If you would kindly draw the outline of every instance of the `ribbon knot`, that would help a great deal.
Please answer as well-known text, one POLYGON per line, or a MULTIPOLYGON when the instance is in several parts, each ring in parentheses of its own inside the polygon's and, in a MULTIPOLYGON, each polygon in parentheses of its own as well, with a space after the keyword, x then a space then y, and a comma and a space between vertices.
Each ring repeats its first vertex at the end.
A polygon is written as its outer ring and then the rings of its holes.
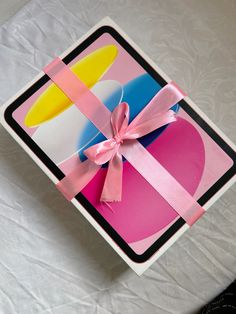
POLYGON ((121 138, 119 134, 118 134, 114 136, 114 140, 116 141, 116 145, 117 143, 118 145, 123 143, 123 141, 122 136, 121 138))
POLYGON ((113 137, 103 141, 90 147, 84 151, 85 156, 91 161, 100 166, 108 162, 109 162, 108 169, 105 180, 100 201, 107 201, 111 202, 116 201, 121 201, 122 189, 122 175, 123 171, 122 156, 120 152, 120 149, 127 140, 131 141, 141 137, 151 132, 160 127, 176 120, 175 117, 175 112, 172 110, 166 110, 166 108, 158 107, 154 110, 150 110, 148 106, 144 108, 134 120, 129 125, 129 105, 124 102, 118 105, 111 114, 111 119, 110 121, 113 132, 113 137))

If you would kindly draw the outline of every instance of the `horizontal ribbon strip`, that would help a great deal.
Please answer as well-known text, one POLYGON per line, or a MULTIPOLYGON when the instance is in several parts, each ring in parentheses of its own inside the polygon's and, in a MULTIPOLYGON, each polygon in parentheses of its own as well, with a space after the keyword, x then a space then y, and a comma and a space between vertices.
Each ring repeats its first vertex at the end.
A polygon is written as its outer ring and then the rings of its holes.
MULTIPOLYGON (((135 139, 123 143, 120 147, 120 152, 131 164, 171 206, 190 226, 204 213, 204 210, 197 202, 167 170, 135 139)), ((113 133, 111 125, 111 113, 107 107, 90 91, 60 58, 57 58, 43 70, 51 79, 77 107, 108 139, 113 137, 113 133)), ((82 162, 78 158, 78 164, 73 171, 66 176, 57 184, 57 188, 63 193, 66 198, 70 200, 83 189, 99 170, 100 166, 89 160, 82 162)), ((146 107, 140 113, 152 115, 155 110, 154 104, 157 106, 171 107, 186 96, 173 81, 161 89, 146 107)), ((143 116, 139 114, 131 123, 134 127, 143 116)))

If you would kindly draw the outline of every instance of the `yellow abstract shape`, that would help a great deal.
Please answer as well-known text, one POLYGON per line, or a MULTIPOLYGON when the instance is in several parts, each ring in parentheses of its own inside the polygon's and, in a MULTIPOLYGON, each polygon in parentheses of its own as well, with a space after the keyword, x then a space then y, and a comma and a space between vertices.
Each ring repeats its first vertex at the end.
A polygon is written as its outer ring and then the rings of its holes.
MULTIPOLYGON (((69 98, 64 94, 56 84, 52 83, 39 97, 32 106, 28 112, 25 118, 24 122, 27 127, 34 127, 54 118, 62 112, 73 104, 69 98)), ((118 51, 116 45, 108 45, 94 51, 70 67, 71 71, 89 88, 91 88, 102 77, 112 64, 117 55, 118 51)))

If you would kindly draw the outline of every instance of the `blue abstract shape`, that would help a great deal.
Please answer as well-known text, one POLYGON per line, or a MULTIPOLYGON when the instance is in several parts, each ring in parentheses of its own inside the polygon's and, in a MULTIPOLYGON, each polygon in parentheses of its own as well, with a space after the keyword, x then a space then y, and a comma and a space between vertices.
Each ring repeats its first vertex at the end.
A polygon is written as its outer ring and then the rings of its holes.
MULTIPOLYGON (((120 102, 128 102, 130 109, 130 121, 132 121, 138 114, 149 102, 154 96, 162 87, 148 74, 143 74, 130 81, 125 85, 123 87, 123 96, 120 102)), ((85 149, 106 139, 103 134, 99 132, 97 128, 90 122, 88 122, 81 135, 79 143, 79 148, 83 147, 83 150, 80 150, 79 155, 81 160, 84 161, 86 158, 83 152, 85 149)), ((138 139, 141 144, 145 147, 149 145, 165 130, 168 125, 166 125, 138 139)), ((113 111, 117 104, 117 97, 116 93, 106 99, 104 103, 109 110, 113 111)), ((171 109, 176 112, 179 110, 179 105, 175 104, 171 109)))

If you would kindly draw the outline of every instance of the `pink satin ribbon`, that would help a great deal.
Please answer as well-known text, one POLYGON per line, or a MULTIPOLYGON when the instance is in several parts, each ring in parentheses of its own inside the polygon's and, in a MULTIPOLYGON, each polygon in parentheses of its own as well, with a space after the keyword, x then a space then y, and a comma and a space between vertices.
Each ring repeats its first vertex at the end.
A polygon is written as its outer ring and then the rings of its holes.
POLYGON ((111 114, 111 123, 113 131, 113 137, 98 144, 92 146, 84 151, 84 153, 88 159, 98 165, 102 165, 109 162, 108 169, 100 201, 112 202, 115 201, 121 201, 122 191, 122 179, 123 167, 122 156, 120 152, 121 147, 126 143, 130 146, 132 140, 139 138, 153 131, 158 128, 163 126, 176 120, 174 116, 174 111, 168 109, 170 108, 162 108, 159 106, 153 106, 155 99, 149 103, 150 108, 154 108, 158 110, 142 110, 136 118, 129 124, 129 107, 127 103, 120 103, 111 114))
POLYGON ((128 126, 129 114, 129 106, 125 103, 120 104, 112 114, 107 107, 96 97, 62 61, 61 59, 57 58, 43 70, 65 94, 78 108, 108 139, 89 148, 84 152, 88 158, 85 162, 80 162, 78 157, 78 164, 72 172, 70 173, 57 184, 58 189, 70 200, 83 189, 99 170, 102 164, 109 161, 108 169, 101 198, 104 201, 117 201, 121 200, 122 187, 122 154, 136 169, 152 186, 176 211, 190 226, 204 213, 204 210, 195 200, 178 182, 136 139, 162 126, 175 120, 174 113, 170 108, 186 96, 178 87, 175 83, 171 82, 161 89, 150 102, 128 126))

